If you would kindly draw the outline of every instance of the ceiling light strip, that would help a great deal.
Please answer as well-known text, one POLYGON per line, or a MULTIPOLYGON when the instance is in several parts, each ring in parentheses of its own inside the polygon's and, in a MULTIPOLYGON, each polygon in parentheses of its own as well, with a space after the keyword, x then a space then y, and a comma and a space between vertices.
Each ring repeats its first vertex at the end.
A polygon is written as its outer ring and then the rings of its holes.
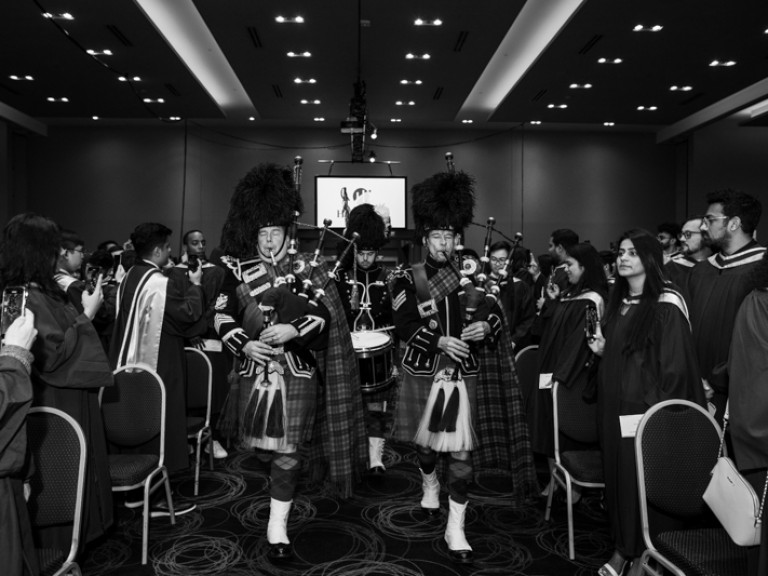
POLYGON ((768 77, 723 99, 679 121, 660 130, 656 134, 656 143, 662 143, 707 125, 766 98, 768 94, 768 77))
POLYGON ((545 2, 526 2, 459 111, 457 117, 473 117, 478 120, 488 120, 502 102, 580 8, 586 0, 549 0, 545 2))
POLYGON ((254 106, 244 88, 203 19, 191 0, 176 0, 172 3, 165 0, 134 0, 215 102, 226 116, 242 114, 257 114, 254 106))

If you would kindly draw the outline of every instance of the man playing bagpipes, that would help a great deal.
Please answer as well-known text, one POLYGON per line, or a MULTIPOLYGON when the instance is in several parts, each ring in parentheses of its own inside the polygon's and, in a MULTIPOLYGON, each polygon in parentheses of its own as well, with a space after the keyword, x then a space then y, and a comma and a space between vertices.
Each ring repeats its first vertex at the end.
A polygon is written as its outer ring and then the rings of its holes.
POLYGON ((386 438, 391 431, 392 419, 392 396, 395 390, 396 376, 394 362, 396 347, 393 340, 392 301, 387 280, 391 270, 377 261, 379 251, 387 241, 387 231, 385 221, 372 204, 363 203, 351 210, 344 233, 345 237, 350 238, 354 232, 360 235, 352 254, 343 262, 337 285, 345 309, 360 367, 363 399, 366 410, 369 456, 369 471, 376 475, 384 473, 383 452, 386 438))
POLYGON ((287 533, 287 521, 301 467, 298 445, 311 439, 310 471, 316 476, 327 471, 325 478, 343 496, 348 496, 365 460, 365 434, 357 364, 345 315, 335 287, 317 249, 314 258, 297 252, 295 231, 302 204, 298 185, 300 173, 292 184, 291 171, 272 164, 258 165, 238 183, 222 233, 223 263, 228 272, 215 306, 215 326, 223 342, 237 357, 228 403, 229 427, 235 427, 243 446, 271 452, 270 477, 270 511, 267 533, 270 559, 283 560, 293 556, 287 533))
POLYGON ((415 442, 421 471, 423 494, 420 506, 429 514, 439 514, 440 484, 435 470, 438 453, 448 453, 449 516, 445 534, 450 556, 455 562, 470 563, 473 559, 472 549, 465 537, 464 528, 468 486, 473 478, 472 450, 476 447, 473 420, 477 407, 477 378, 480 366, 474 346, 488 339, 497 337, 501 327, 500 310, 473 287, 470 281, 462 276, 453 258, 460 234, 472 221, 474 205, 473 180, 463 172, 437 174, 412 188, 412 206, 417 232, 421 234, 428 253, 425 262, 394 272, 392 282, 393 314, 397 334, 406 344, 402 366, 404 373, 395 416, 394 438, 415 442))

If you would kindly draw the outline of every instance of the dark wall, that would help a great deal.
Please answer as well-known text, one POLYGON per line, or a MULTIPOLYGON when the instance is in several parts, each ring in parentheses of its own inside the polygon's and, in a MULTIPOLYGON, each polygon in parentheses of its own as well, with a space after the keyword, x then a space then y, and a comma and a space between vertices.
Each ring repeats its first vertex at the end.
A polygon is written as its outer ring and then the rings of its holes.
MULTIPOLYGON (((27 136, 26 208, 50 215, 64 226, 80 231, 90 247, 107 238, 125 240, 138 222, 152 220, 163 222, 180 235, 183 229, 200 228, 207 234, 211 246, 216 243, 228 209, 229 196, 240 177, 257 162, 270 161, 291 165, 296 154, 304 158, 303 188, 307 223, 314 219, 314 175, 327 174, 329 165, 317 163, 322 159, 349 160, 349 140, 335 129, 237 130, 178 124, 135 127, 113 126, 81 127, 51 126, 48 137, 27 136)), ((651 133, 565 132, 515 129, 498 132, 381 130, 379 139, 371 145, 380 160, 400 161, 392 168, 396 175, 407 175, 409 186, 445 168, 444 153, 451 150, 458 168, 476 176, 477 186, 476 222, 483 224, 488 216, 496 217, 498 229, 508 235, 523 231, 526 244, 537 253, 545 251, 550 231, 570 226, 601 249, 625 229, 637 225, 651 228, 676 216, 676 154, 672 145, 657 145, 651 133)), ((335 164, 333 174, 388 175, 386 165, 355 165, 335 164)), ((484 231, 478 227, 469 232, 466 244, 480 250, 484 231)))

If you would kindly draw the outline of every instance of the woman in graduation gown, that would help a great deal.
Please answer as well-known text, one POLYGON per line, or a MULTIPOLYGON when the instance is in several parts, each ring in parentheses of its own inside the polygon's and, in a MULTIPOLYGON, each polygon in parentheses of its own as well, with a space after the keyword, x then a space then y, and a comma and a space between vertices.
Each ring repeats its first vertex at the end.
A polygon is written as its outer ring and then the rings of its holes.
MULTIPOLYGON (((113 522, 112 498, 106 442, 98 399, 99 388, 113 384, 111 370, 97 332, 91 322, 102 302, 100 281, 93 293, 83 293, 83 313, 78 313, 54 279, 55 265, 60 247, 60 231, 58 225, 50 219, 31 213, 16 215, 6 225, 0 247, 0 282, 5 286, 18 285, 27 287, 27 307, 33 312, 39 336, 32 347, 34 358, 32 366, 33 405, 56 407, 74 417, 84 430, 88 452, 82 536, 81 541, 87 543, 102 535, 113 522)), ((71 526, 51 526, 38 531, 42 547, 52 547, 70 542, 71 526)))
POLYGON ((29 375, 31 368, 32 354, 28 351, 37 334, 34 324, 33 313, 27 311, 25 315, 18 318, 9 326, 0 350, 0 554, 3 566, 3 574, 10 576, 37 576, 39 569, 23 489, 23 474, 27 450, 26 417, 32 402, 32 387, 29 375))
POLYGON ((608 289, 599 254, 591 244, 581 243, 569 248, 566 262, 569 286, 562 294, 554 284, 548 288, 551 297, 556 304, 554 312, 546 322, 539 347, 539 389, 531 396, 528 414, 531 429, 533 450, 552 459, 554 455, 553 406, 551 390, 554 380, 568 388, 575 386, 586 387, 589 379, 595 374, 594 356, 585 338, 585 322, 587 310, 592 309, 598 318, 602 317, 604 310, 604 302, 608 289))
MULTIPOLYGON (((702 406, 707 405, 700 376, 685 302, 674 286, 665 281, 662 270, 663 262, 661 247, 655 237, 645 230, 634 229, 621 236, 617 260, 618 279, 609 301, 602 330, 589 340, 590 349, 602 356, 598 385, 598 409, 606 488, 605 493, 611 532, 615 545, 613 557, 598 571, 601 576, 621 575, 644 550, 640 518, 634 444, 634 437, 622 437, 622 417, 639 415, 658 402, 671 399, 690 400, 702 406)), ((639 561, 629 574, 638 573, 639 561)), ((624 418, 625 425, 633 419, 624 418)))

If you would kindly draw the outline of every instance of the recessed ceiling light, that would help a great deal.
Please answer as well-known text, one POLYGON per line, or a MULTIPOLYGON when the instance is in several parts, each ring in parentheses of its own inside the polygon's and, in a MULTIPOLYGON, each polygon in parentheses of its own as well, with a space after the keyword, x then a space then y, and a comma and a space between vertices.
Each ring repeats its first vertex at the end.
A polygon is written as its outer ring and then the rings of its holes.
POLYGON ((568 88, 575 89, 590 89, 592 88, 592 84, 588 83, 582 84, 575 83, 571 83, 568 88))
POLYGON ((249 119, 249 121, 254 121, 257 119, 253 116, 250 116, 249 119))
POLYGON ((392 118, 391 117, 390 122, 395 123, 400 123, 402 120, 399 118, 392 118))
POLYGON ((300 104, 307 105, 307 104, 318 105, 322 102, 318 99, 311 100, 305 99, 300 100, 300 104))
POLYGON ((638 112, 639 111, 655 111, 658 109, 657 106, 641 106, 643 105, 637 107, 638 112))
POLYGON ((29 75, 9 75, 9 79, 16 81, 32 81, 34 80, 33 76, 29 75))
POLYGON ((324 122, 325 120, 325 118, 323 117, 315 117, 313 120, 317 122, 324 122))
POLYGON ((275 19, 276 22, 281 23, 294 23, 299 24, 304 23, 304 19, 302 16, 298 15, 294 17, 286 17, 279 15, 275 19))
POLYGON ((693 90, 692 86, 688 85, 683 85, 681 86, 675 85, 671 86, 670 87, 670 91, 683 91, 685 92, 693 90))
POLYGON ((637 24, 633 29, 634 32, 658 32, 662 30, 663 26, 659 25, 647 26, 641 24, 637 24))
POLYGON ((712 67, 728 67, 736 65, 736 61, 730 60, 724 61, 714 60, 710 62, 709 66, 712 67))
POLYGON ((619 64, 623 62, 624 61, 620 58, 607 58, 603 57, 598 59, 598 63, 603 64, 619 64))
POLYGON ((441 19, 425 20, 421 18, 414 19, 414 26, 441 26, 443 22, 441 19))
POLYGON ((613 122, 604 122, 603 125, 607 127, 611 127, 615 125, 615 123, 613 122))
POLYGON ((417 55, 412 53, 408 53, 404 56, 408 60, 416 60, 414 59, 423 60, 428 60, 431 58, 430 54, 426 53, 419 55, 417 55))
POLYGON ((474 122, 473 121, 472 119, 464 119, 463 118, 462 123, 466 124, 470 124, 474 122))
POLYGON ((119 75, 118 80, 122 82, 130 81, 137 82, 141 81, 141 77, 137 76, 132 76, 134 77, 129 78, 125 76, 120 76, 119 75))
POLYGON ((180 121, 181 119, 181 117, 179 116, 170 116, 169 119, 171 121, 180 121))
POLYGON ((60 102, 65 103, 69 102, 69 101, 68 97, 47 97, 47 101, 50 102, 60 102))
POLYGON ((158 98, 154 99, 150 98, 145 98, 144 97, 143 102, 148 103, 163 103, 166 101, 162 98, 158 98))
POLYGON ((307 58, 311 57, 311 52, 307 51, 301 52, 297 52, 289 51, 288 53, 287 51, 287 56, 291 58, 307 58))
POLYGON ((402 79, 399 84, 406 85, 421 85, 423 82, 419 79, 411 81, 412 80, 402 79))
POLYGON ((415 105, 415 101, 411 100, 412 101, 403 101, 399 100, 394 103, 398 106, 413 106, 415 105))
POLYGON ((48 12, 45 12, 41 14, 44 18, 56 20, 74 20, 74 16, 69 13, 58 13, 56 14, 48 12))
POLYGON ((536 120, 532 121, 530 121, 530 124, 535 125, 539 125, 543 122, 536 120))
POLYGON ((314 84, 316 83, 316 79, 312 78, 307 79, 303 79, 298 77, 294 79, 294 83, 299 84, 314 84))
POLYGON ((92 118, 94 121, 99 120, 99 116, 94 115, 93 117, 92 115, 92 118))
POLYGON ((564 109, 568 108, 568 105, 566 104, 558 104, 550 103, 547 107, 550 109, 564 109))
POLYGON ((89 55, 94 56, 100 56, 102 55, 109 56, 113 55, 112 51, 108 49, 106 49, 99 51, 90 49, 86 51, 89 55))

